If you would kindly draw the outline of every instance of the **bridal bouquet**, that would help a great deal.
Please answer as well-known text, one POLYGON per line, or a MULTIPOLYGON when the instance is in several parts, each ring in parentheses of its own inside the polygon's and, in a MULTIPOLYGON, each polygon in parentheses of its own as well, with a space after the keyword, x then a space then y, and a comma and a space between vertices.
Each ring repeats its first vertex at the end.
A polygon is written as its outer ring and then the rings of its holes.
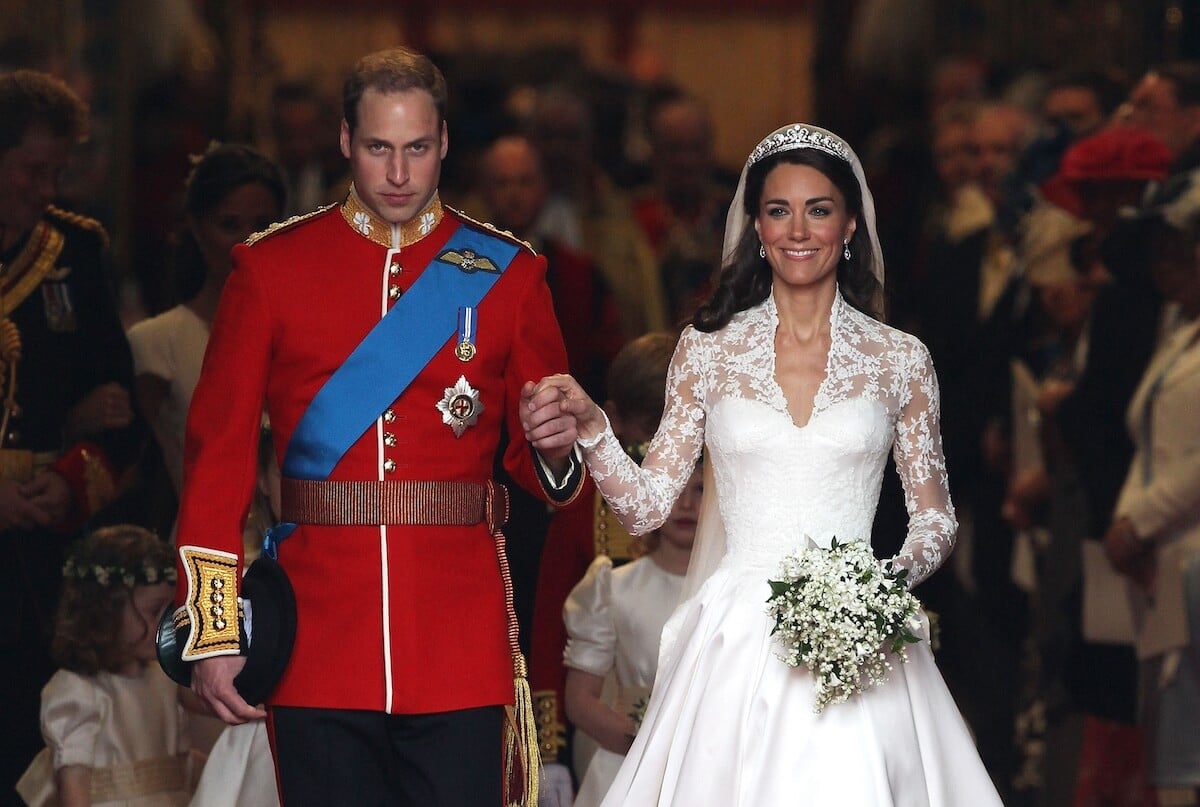
POLYGON ((866 542, 838 543, 836 538, 828 551, 815 545, 783 559, 780 580, 768 580, 772 592, 768 600, 768 611, 776 622, 772 632, 783 648, 778 657, 790 666, 806 666, 813 676, 815 687, 814 711, 821 712, 828 704, 846 701, 851 695, 883 682, 891 667, 888 651, 907 662, 905 645, 919 641, 915 631, 919 602, 905 586, 906 570, 893 570, 890 563, 882 568, 866 542))

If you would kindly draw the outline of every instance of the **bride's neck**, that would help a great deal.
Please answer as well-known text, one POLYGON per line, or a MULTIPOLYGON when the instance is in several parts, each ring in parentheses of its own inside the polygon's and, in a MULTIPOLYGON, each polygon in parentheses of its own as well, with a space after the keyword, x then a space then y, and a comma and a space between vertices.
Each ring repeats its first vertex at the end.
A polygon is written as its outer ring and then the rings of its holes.
POLYGON ((836 282, 814 288, 798 288, 775 284, 774 295, 779 322, 779 330, 793 336, 800 341, 806 341, 818 335, 829 332, 832 314, 832 308, 837 292, 836 282))

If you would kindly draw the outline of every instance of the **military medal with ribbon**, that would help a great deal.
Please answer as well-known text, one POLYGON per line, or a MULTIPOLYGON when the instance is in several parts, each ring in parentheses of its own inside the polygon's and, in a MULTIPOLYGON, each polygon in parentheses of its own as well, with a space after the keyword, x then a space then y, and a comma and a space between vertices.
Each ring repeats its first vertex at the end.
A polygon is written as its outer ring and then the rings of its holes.
POLYGON ((478 391, 471 386, 464 376, 460 377, 454 386, 445 388, 445 394, 442 400, 437 403, 437 409, 442 412, 443 422, 451 428, 456 437, 461 437, 466 428, 475 425, 484 408, 478 391))
POLYGON ((470 362, 475 356, 477 351, 475 343, 476 339, 476 319, 477 313, 474 306, 460 306, 458 310, 458 341, 455 348, 455 355, 462 362, 470 362))

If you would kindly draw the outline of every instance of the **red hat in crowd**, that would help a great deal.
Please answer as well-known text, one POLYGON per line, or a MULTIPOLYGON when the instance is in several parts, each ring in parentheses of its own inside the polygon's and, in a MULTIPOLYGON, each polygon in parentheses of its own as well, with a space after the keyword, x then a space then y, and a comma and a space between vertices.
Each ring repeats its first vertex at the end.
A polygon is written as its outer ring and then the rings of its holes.
POLYGON ((1078 141, 1067 149, 1060 163, 1059 176, 1067 182, 1086 180, 1160 180, 1166 177, 1172 160, 1171 150, 1155 136, 1144 130, 1129 126, 1120 125, 1109 127, 1078 141))

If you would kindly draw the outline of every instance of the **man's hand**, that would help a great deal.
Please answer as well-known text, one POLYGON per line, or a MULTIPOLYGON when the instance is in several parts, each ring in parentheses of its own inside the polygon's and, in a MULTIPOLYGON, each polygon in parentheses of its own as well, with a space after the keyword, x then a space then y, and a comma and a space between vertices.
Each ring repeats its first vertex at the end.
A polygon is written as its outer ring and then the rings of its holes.
POLYGON ((68 414, 66 428, 68 435, 73 438, 98 435, 104 432, 125 427, 132 421, 133 415, 129 392, 117 382, 109 382, 96 387, 74 406, 68 414))
POLYGON ((577 438, 589 438, 603 430, 605 421, 600 410, 573 377, 566 375, 547 376, 537 383, 528 382, 523 386, 520 407, 520 415, 527 439, 546 459, 566 457, 577 438))
POLYGON ((38 522, 42 527, 61 523, 70 515, 73 505, 72 492, 65 478, 56 471, 42 470, 32 480, 21 486, 20 491, 27 498, 29 503, 45 514, 46 522, 38 522))
POLYGON ((22 491, 22 485, 14 480, 0 479, 0 532, 12 529, 29 529, 39 526, 48 526, 51 522, 49 514, 29 501, 28 497, 22 491))
POLYGON ((217 656, 196 661, 193 668, 192 689, 212 710, 214 714, 228 724, 236 725, 267 717, 264 709, 249 705, 237 691, 233 682, 247 661, 243 656, 217 656))

